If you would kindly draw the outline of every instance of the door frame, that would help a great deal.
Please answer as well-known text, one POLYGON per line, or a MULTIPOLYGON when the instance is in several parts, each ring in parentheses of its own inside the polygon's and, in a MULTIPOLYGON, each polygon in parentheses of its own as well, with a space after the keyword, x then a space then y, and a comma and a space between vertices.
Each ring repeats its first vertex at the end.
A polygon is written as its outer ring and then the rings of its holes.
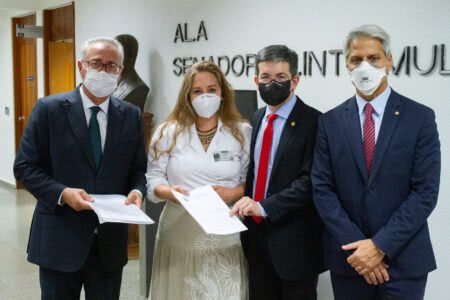
MULTIPOLYGON (((16 37, 16 26, 21 18, 29 16, 35 16, 35 20, 34 25, 36 25, 36 12, 32 12, 19 16, 13 17, 11 18, 12 30, 13 69, 14 93, 14 109, 15 147, 15 153, 17 154, 19 148, 22 132, 19 128, 22 128, 22 122, 21 118, 22 110, 21 88, 20 79, 20 61, 18 37, 16 37)), ((35 77, 36 83, 35 87, 36 89, 36 96, 38 91, 38 75, 37 72, 35 77)), ((16 180, 16 188, 22 188, 22 187, 16 180)), ((35 55, 37 64, 37 42, 36 45, 36 50, 35 55)))

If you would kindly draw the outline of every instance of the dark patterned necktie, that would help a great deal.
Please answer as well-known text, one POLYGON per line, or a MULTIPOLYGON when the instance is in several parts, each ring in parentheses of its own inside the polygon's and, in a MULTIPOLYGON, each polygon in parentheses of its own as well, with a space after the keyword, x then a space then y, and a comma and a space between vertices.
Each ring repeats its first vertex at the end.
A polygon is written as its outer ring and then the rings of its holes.
POLYGON ((89 123, 89 130, 92 148, 93 149, 95 165, 98 170, 100 163, 102 155, 101 137, 100 132, 99 124, 97 119, 97 115, 100 110, 101 110, 99 106, 94 106, 90 107, 92 113, 91 116, 89 123))

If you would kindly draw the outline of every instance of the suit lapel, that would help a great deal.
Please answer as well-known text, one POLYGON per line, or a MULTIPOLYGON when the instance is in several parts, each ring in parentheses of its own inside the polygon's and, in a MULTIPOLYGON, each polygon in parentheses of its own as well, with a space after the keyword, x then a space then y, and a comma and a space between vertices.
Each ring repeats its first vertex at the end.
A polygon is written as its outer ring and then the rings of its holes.
POLYGON ((361 126, 356 98, 352 97, 346 104, 344 112, 344 116, 345 130, 347 138, 349 144, 354 158, 361 175, 365 183, 367 183, 367 169, 365 156, 365 152, 362 139, 361 126))
POLYGON ((370 185, 374 178, 382 163, 384 154, 390 143, 393 134, 398 124, 398 121, 401 115, 400 110, 400 105, 401 103, 398 94, 392 90, 386 105, 380 130, 378 136, 376 144, 375 149, 372 168, 370 173, 369 182, 368 184, 370 185), (399 112, 399 114, 395 114, 395 112, 399 112))
POLYGON ((251 145, 251 149, 250 153, 252 160, 254 156, 254 152, 256 141, 256 140, 259 130, 261 126, 262 120, 265 114, 266 109, 265 108, 261 108, 263 109, 259 109, 255 114, 255 118, 254 116, 253 121, 254 121, 252 125, 253 129, 252 132, 251 145))
POLYGON ((110 97, 110 101, 108 109, 106 136, 102 159, 99 169, 99 173, 100 172, 105 161, 108 161, 109 158, 113 156, 114 144, 117 139, 120 135, 123 123, 123 114, 121 105, 119 100, 113 97, 110 97))
POLYGON ((73 133, 77 140, 94 172, 96 171, 92 148, 89 135, 85 113, 83 109, 79 88, 70 93, 62 105, 68 121, 72 129, 73 133))

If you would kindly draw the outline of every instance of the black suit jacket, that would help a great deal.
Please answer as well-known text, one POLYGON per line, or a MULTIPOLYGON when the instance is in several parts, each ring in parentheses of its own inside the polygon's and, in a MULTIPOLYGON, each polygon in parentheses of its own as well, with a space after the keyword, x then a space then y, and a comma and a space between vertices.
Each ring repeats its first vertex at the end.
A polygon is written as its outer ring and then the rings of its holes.
POLYGON ((140 110, 135 106, 113 97, 110 98, 106 138, 101 164, 97 172, 95 165, 85 114, 83 110, 79 88, 71 92, 53 95, 40 99, 34 107, 23 134, 17 157, 14 164, 14 175, 36 199, 37 203, 33 217, 28 247, 28 260, 43 267, 65 272, 73 272, 79 270, 87 258, 94 236, 94 229, 98 226, 98 238, 101 263, 107 271, 123 267, 127 261, 127 225, 115 223, 98 224, 98 219, 93 211, 76 212, 67 205, 60 206, 56 203, 65 187, 85 189, 88 194, 118 194, 127 195, 132 189, 137 189, 146 195, 146 182, 145 178, 146 164, 143 124, 140 110))
MULTIPOLYGON (((311 171, 317 124, 320 112, 305 104, 298 96, 295 105, 287 120, 282 133, 273 165, 265 199, 259 201, 268 215, 263 221, 267 229, 267 242, 272 262, 279 276, 287 280, 297 280, 322 272, 321 239, 322 225, 313 205, 311 186, 311 171)), ((254 158, 255 142, 266 108, 262 108, 254 113, 252 120, 253 131, 251 145, 250 162, 246 182, 245 195, 253 197, 254 168, 255 164, 254 158)), ((254 222, 252 218, 247 217, 244 222, 250 229, 240 234, 246 256, 253 255, 248 252, 248 240, 253 228, 260 225, 254 222)))

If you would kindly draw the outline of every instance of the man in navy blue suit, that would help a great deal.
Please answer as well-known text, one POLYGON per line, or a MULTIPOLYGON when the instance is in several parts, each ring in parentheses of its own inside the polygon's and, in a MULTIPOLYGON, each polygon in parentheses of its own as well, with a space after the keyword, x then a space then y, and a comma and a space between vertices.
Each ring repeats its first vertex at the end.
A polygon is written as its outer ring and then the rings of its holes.
POLYGON ((122 46, 116 40, 109 38, 96 38, 84 42, 82 49, 82 60, 77 62, 83 84, 71 92, 53 95, 40 99, 34 107, 23 134, 14 168, 15 177, 37 200, 32 222, 28 248, 28 261, 39 265, 42 300, 78 299, 83 285, 87 299, 119 299, 123 265, 127 264, 127 225, 116 223, 99 224, 97 217, 87 204, 92 201, 90 194, 121 194, 127 196, 126 203, 141 206, 143 196, 146 192, 146 159, 141 111, 138 107, 110 96, 116 88, 122 70, 123 54, 122 46))
POLYGON ((312 174, 314 203, 325 224, 324 249, 326 263, 330 269, 334 294, 336 300, 363 299, 401 299, 416 300, 423 299, 428 273, 437 268, 430 239, 427 220, 436 205, 439 190, 441 159, 439 138, 433 110, 401 95, 390 88, 387 78, 392 66, 389 35, 377 25, 365 25, 350 31, 345 44, 346 65, 357 94, 322 116, 319 123, 312 174))

